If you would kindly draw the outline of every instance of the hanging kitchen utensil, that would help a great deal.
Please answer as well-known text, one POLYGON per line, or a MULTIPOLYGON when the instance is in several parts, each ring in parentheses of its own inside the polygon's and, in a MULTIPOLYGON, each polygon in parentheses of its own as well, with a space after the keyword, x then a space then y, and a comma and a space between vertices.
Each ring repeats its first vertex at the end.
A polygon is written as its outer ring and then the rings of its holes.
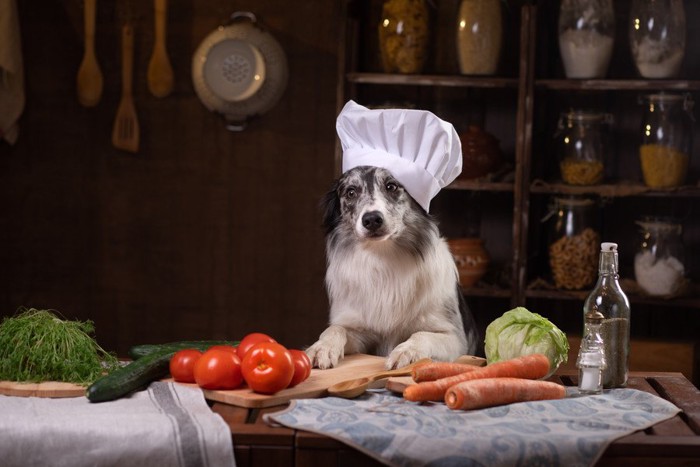
POLYGON ((133 31, 133 26, 129 23, 125 23, 122 29, 122 94, 114 123, 112 137, 112 143, 115 147, 126 151, 137 152, 139 145, 139 125, 132 95, 133 63, 134 42, 133 31))
POLYGON ((155 38, 153 51, 148 65, 147 78, 148 88, 152 95, 159 98, 165 97, 172 92, 174 85, 173 71, 169 59, 166 48, 167 1, 168 0, 154 0, 155 30, 155 38))
POLYGON ((103 87, 103 76, 95 54, 95 30, 96 0, 84 0, 84 32, 85 38, 84 51, 84 55, 79 68, 77 76, 77 94, 80 104, 86 107, 93 107, 97 105, 101 98, 103 87))
POLYGON ((193 56, 192 69, 192 77, 196 93, 204 105, 210 110, 223 115, 228 130, 237 131, 244 129, 248 121, 269 111, 281 98, 287 85, 288 75, 287 59, 284 51, 275 38, 261 27, 253 13, 249 12, 237 12, 232 14, 228 25, 221 26, 207 36, 201 43, 193 56))

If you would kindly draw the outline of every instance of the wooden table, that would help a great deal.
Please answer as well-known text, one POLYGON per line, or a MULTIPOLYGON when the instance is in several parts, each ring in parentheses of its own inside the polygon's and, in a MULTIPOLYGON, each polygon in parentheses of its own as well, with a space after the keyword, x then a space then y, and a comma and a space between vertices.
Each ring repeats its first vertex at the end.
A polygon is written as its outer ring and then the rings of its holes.
MULTIPOLYGON (((619 439, 610 445, 597 465, 604 466, 664 467, 669 466, 700 466, 700 391, 680 373, 648 373, 632 372, 629 378, 628 387, 649 392, 672 402, 684 411, 683 412, 644 431, 634 433, 619 439)), ((262 419, 263 414, 284 409, 286 405, 262 409, 248 409, 214 402, 212 409, 224 418, 231 428, 237 467, 254 466, 369 466, 382 464, 362 453, 342 443, 325 436, 294 429, 268 426, 262 419)), ((567 371, 553 376, 552 380, 568 386, 576 386, 577 375, 567 371)))

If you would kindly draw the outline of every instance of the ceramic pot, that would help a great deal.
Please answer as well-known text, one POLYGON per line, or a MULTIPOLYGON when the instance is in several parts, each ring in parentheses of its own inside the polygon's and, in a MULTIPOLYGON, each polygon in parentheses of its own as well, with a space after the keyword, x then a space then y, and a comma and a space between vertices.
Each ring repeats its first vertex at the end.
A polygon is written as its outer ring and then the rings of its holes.
POLYGON ((456 238, 448 240, 448 245, 457 265, 460 285, 465 288, 471 287, 479 281, 483 277, 487 270, 490 262, 490 257, 480 238, 456 238))
POLYGON ((482 177, 499 169, 502 163, 502 154, 499 147, 499 142, 497 138, 475 125, 470 125, 466 132, 460 133, 460 140, 462 145, 463 159, 463 167, 459 178, 466 179, 470 179, 482 177))

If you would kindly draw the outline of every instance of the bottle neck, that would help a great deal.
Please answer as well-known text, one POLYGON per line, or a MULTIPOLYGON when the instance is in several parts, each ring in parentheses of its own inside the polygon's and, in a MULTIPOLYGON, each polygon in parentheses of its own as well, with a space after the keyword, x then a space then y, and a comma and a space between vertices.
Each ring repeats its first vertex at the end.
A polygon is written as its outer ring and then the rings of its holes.
POLYGON ((599 259, 599 273, 600 277, 607 276, 617 277, 618 273, 618 256, 616 251, 601 251, 599 259))

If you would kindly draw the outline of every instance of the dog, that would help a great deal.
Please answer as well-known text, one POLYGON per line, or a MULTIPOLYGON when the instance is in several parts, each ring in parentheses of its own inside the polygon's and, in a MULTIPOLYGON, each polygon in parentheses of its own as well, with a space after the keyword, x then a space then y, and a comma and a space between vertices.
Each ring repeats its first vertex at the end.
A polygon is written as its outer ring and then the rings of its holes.
POLYGON ((387 169, 370 166, 359 166, 345 173, 337 179, 322 201, 323 222, 326 232, 326 249, 327 261, 326 284, 330 307, 330 325, 306 351, 314 367, 325 369, 335 367, 347 354, 370 353, 387 357, 385 364, 387 369, 399 368, 426 357, 441 361, 451 361, 463 354, 474 354, 477 348, 478 334, 473 316, 468 309, 460 291, 456 266, 446 242, 440 235, 437 223, 406 191, 387 169))

